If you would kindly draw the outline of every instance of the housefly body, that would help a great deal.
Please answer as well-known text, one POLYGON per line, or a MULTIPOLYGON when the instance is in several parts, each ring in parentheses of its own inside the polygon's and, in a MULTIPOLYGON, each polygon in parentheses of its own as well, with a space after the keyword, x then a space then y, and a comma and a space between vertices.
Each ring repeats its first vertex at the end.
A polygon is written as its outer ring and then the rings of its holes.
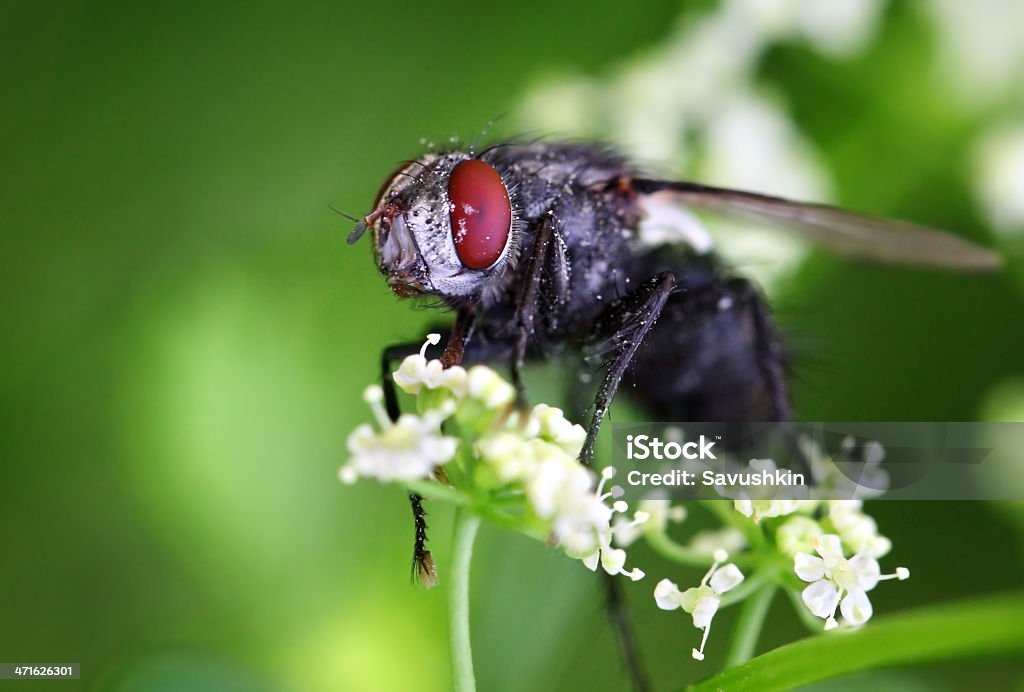
MULTIPOLYGON (((454 324, 443 332, 443 363, 508 363, 521 405, 524 401, 523 363, 560 353, 585 367, 604 364, 591 400, 589 424, 579 463, 591 465, 598 431, 620 384, 652 419, 678 421, 781 421, 791 416, 782 345, 762 295, 752 283, 732 273, 713 250, 706 234, 681 207, 690 207, 781 226, 851 257, 965 271, 988 271, 1000 265, 997 255, 953 235, 904 222, 875 218, 824 205, 799 203, 771 196, 649 176, 614 151, 593 144, 556 142, 507 142, 480 150, 432 152, 401 165, 384 183, 370 211, 349 235, 349 244, 369 230, 377 265, 396 295, 437 299, 455 314, 454 324)), ((422 497, 411 497, 416 526, 414 574, 433 580, 434 568, 427 548, 422 497)), ((397 418, 399 409, 390 373, 393 362, 419 349, 419 341, 386 349, 381 362, 388 414, 397 418)), ((620 595, 610 590, 613 609, 620 595)))

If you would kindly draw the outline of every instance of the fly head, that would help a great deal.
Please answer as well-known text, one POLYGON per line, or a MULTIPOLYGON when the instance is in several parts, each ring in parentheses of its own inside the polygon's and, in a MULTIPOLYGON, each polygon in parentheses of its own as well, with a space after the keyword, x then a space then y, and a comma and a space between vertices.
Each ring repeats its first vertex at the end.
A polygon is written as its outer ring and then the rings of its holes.
POLYGON ((373 210, 348 237, 351 244, 369 228, 378 266, 394 292, 401 297, 431 295, 453 302, 475 299, 496 283, 514 262, 517 248, 514 209, 508 181, 489 163, 459 151, 428 155, 402 165, 384 183, 375 201, 373 210))

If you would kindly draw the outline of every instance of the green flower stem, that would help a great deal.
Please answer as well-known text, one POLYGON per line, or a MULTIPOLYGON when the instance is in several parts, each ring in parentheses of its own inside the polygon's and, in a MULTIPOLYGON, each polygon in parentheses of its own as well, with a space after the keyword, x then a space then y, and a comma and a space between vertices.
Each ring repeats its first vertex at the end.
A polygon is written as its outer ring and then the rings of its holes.
POLYGON ((689 566, 705 568, 710 567, 713 561, 712 556, 705 553, 699 553, 677 543, 670 538, 663 529, 645 531, 644 536, 653 549, 664 557, 674 562, 689 566))
POLYGON ((753 657, 757 642, 777 588, 774 583, 769 583, 756 592, 746 601, 740 615, 733 638, 732 644, 726 659, 725 667, 729 668, 746 662, 753 657))
POLYGON ((721 603, 720 607, 728 607, 746 599, 755 592, 765 588, 767 584, 773 580, 775 576, 773 572, 762 569, 753 573, 749 578, 745 578, 738 586, 728 591, 720 597, 721 603))
POLYGON ((786 592, 790 599, 797 614, 808 630, 814 634, 821 634, 824 630, 824 620, 816 617, 811 613, 803 602, 800 590, 794 588, 788 587, 786 592))
POLYGON ((455 513, 452 562, 448 596, 450 640, 450 650, 454 687, 457 692, 475 692, 475 678, 473 668, 470 633, 469 612, 469 593, 470 567, 474 540, 482 519, 460 505, 455 513))
POLYGON ((426 498, 448 502, 458 506, 470 504, 470 499, 468 495, 450 486, 442 485, 436 481, 432 480, 405 481, 405 485, 408 490, 416 493, 426 498))
POLYGON ((843 632, 808 638, 770 651, 692 687, 692 692, 739 689, 787 690, 858 671, 883 667, 1024 651, 1024 591, 924 608, 872 621, 859 632, 843 632))

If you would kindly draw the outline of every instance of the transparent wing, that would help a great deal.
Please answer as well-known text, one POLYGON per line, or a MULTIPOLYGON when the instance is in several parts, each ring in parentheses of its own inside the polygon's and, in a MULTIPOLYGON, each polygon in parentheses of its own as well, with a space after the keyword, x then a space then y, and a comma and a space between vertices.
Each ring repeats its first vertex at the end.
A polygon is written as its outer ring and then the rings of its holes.
POLYGON ((1001 266, 1001 258, 994 252, 949 233, 901 221, 884 219, 856 213, 826 205, 802 203, 762 194, 677 181, 634 179, 630 185, 639 193, 672 192, 681 204, 722 214, 757 221, 800 234, 841 254, 888 263, 916 264, 962 271, 991 271, 1001 266))

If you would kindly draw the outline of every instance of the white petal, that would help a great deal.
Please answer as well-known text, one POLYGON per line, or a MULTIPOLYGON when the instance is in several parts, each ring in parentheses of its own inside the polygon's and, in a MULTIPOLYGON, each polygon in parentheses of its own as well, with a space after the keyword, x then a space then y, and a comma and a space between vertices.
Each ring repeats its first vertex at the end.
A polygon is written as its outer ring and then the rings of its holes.
POLYGON ((713 597, 703 597, 697 603, 692 614, 694 626, 700 629, 705 629, 710 623, 720 604, 720 599, 713 597))
POLYGON ((892 545, 891 540, 884 536, 880 535, 870 536, 864 543, 863 552, 868 555, 875 558, 883 557, 890 552, 892 545))
POLYGON ((794 569, 798 577, 807 582, 816 582, 824 577, 824 563, 822 559, 806 553, 799 552, 794 555, 795 564, 794 569))
POLYGON ((600 556, 600 551, 595 551, 586 557, 582 560, 585 566, 592 571, 596 571, 598 564, 600 556))
POLYGON ((601 549, 601 564, 603 569, 609 574, 614 575, 621 572, 626 559, 626 553, 623 549, 607 548, 601 549))
POLYGON ((854 589, 843 599, 840 608, 842 614, 845 620, 854 625, 860 625, 866 622, 873 615, 873 611, 870 601, 863 589, 854 589))
POLYGON ((722 594, 735 587, 743 581, 744 576, 734 564, 729 563, 714 573, 709 582, 710 586, 715 593, 722 594))
POLYGON ((816 539, 815 546, 818 553, 823 557, 843 557, 843 554, 840 536, 833 534, 824 534, 816 539))
POLYGON ((822 618, 830 617, 835 610, 838 597, 838 589, 830 582, 824 579, 811 584, 803 590, 801 595, 804 603, 815 616, 822 618))
POLYGON ((411 394, 418 394, 421 388, 426 369, 426 359, 420 355, 413 355, 405 358, 397 370, 392 375, 393 379, 404 392, 411 394))
POLYGON ((874 559, 865 555, 857 555, 849 560, 850 567, 856 572, 858 581, 858 586, 865 591, 869 591, 877 585, 881 573, 879 563, 874 559))
POLYGON ((667 578, 659 581, 654 590, 654 597, 657 605, 660 609, 667 610, 673 610, 680 607, 679 597, 680 593, 677 585, 667 578))
POLYGON ((748 499, 739 499, 734 501, 734 508, 746 517, 751 517, 753 510, 751 501, 748 499))

